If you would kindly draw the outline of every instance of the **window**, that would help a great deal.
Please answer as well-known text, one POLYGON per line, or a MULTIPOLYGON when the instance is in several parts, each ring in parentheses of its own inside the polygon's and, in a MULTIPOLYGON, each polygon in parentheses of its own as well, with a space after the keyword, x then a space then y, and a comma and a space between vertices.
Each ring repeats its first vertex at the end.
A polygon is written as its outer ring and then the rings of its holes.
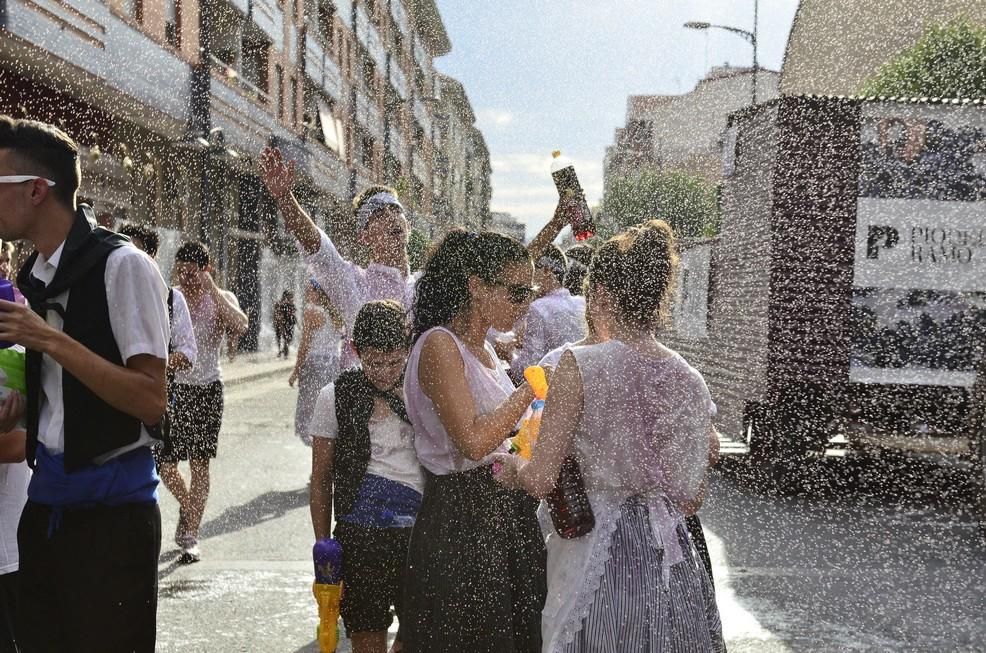
POLYGON ((296 130, 298 126, 298 78, 292 77, 290 81, 291 101, 292 112, 291 117, 291 124, 296 130))
POLYGON ((358 162, 364 166, 372 169, 373 163, 374 139, 361 127, 357 127, 356 132, 356 153, 358 162))
POLYGON ((284 75, 282 65, 275 65, 275 78, 276 108, 277 118, 282 121, 284 117, 284 75))
POLYGON ((133 17, 136 22, 143 23, 144 13, 144 9, 143 0, 125 0, 123 4, 124 10, 127 14, 133 17))
POLYGON ((241 73, 244 79, 262 91, 267 93, 268 87, 268 60, 270 48, 270 42, 258 34, 259 29, 245 30, 242 45, 242 54, 241 73))
POLYGON ((365 51, 361 51, 361 57, 363 61, 362 69, 363 75, 363 79, 366 89, 370 93, 371 97, 375 93, 376 87, 376 67, 373 61, 365 51))
POLYGON ((165 33, 166 41, 172 48, 181 49, 181 9, 180 0, 165 0, 165 33))
POLYGON ((333 36, 335 9, 333 0, 318 0, 317 11, 318 27, 326 42, 331 47, 333 44, 333 36))

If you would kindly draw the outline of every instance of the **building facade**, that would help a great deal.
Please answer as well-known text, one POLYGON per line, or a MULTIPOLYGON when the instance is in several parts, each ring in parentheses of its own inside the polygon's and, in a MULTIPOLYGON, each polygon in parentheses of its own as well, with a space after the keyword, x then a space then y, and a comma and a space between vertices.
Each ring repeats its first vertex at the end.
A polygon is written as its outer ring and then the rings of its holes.
POLYGON ((900 0, 889 11, 885 4, 866 0, 801 0, 788 40, 780 83, 780 92, 784 95, 816 94, 821 95, 857 95, 863 85, 883 65, 917 42, 930 26, 961 18, 986 26, 986 3, 981 0, 900 0))
POLYGON ((490 222, 491 170, 489 153, 484 137, 475 124, 476 118, 465 89, 459 81, 440 73, 436 78, 439 111, 436 141, 441 145, 435 159, 436 169, 434 179, 435 211, 436 225, 442 229, 458 224, 473 230, 480 230, 486 227, 490 222))
POLYGON ((490 219, 489 230, 512 237, 523 243, 526 242, 526 225, 509 213, 505 212, 492 212, 490 219))
MULTIPOLYGON (((721 177, 721 146, 729 114, 750 104, 752 97, 754 75, 752 69, 723 66, 714 68, 687 94, 666 96, 629 96, 627 103, 626 125, 615 130, 614 143, 607 148, 604 163, 604 193, 613 178, 628 174, 647 166, 684 171, 716 183, 721 177)), ((756 76, 758 102, 765 102, 777 97, 778 72, 759 69, 756 76)))
POLYGON ((74 0, 70 3, 0 0, 0 112, 59 124, 83 146, 83 199, 93 205, 103 223, 130 220, 154 225, 162 234, 161 268, 168 276, 174 251, 182 239, 199 238, 210 246, 222 283, 234 291, 251 318, 251 329, 242 346, 253 350, 270 328, 270 306, 283 289, 301 285, 304 274, 293 245, 280 228, 274 203, 258 177, 256 160, 264 145, 275 144, 298 165, 298 200, 347 252, 354 253, 350 201, 359 188, 375 182, 397 187, 414 223, 433 231, 436 94, 435 58, 450 52, 451 45, 433 0, 74 0))

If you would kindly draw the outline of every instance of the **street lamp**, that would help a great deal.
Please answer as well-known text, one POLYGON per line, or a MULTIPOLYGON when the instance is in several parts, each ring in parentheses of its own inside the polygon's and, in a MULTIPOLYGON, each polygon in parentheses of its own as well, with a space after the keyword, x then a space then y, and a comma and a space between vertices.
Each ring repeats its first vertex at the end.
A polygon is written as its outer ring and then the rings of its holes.
POLYGON ((756 104, 757 100, 757 84, 758 62, 757 39, 758 7, 758 0, 754 0, 754 22, 753 31, 746 30, 730 26, 716 24, 700 21, 687 21, 683 26, 687 29, 699 30, 720 29, 740 35, 751 44, 753 51, 752 92, 752 97, 751 104, 756 104))

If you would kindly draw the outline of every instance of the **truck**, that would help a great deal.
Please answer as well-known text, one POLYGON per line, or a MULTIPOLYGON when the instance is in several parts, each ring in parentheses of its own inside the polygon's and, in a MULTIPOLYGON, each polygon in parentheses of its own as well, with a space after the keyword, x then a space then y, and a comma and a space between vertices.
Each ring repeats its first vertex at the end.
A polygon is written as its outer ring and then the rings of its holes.
POLYGON ((980 491, 980 516, 986 523, 986 445, 982 431, 983 351, 986 346, 986 108, 982 101, 787 96, 731 114, 724 136, 720 229, 716 237, 683 243, 678 291, 668 341, 704 374, 718 408, 716 422, 721 434, 748 447, 748 460, 782 486, 795 484, 812 458, 823 454, 838 437, 850 448, 930 453, 972 461, 980 491))

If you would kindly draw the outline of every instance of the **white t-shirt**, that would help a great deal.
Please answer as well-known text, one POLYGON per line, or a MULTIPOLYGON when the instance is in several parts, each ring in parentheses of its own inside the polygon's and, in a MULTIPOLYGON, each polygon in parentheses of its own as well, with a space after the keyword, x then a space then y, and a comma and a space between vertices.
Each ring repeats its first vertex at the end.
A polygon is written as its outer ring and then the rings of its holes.
MULTIPOLYGON (((202 386, 221 380, 220 349, 225 332, 220 323, 218 308, 211 294, 207 294, 197 306, 189 306, 193 330, 197 348, 197 354, 195 364, 191 370, 176 372, 175 379, 177 383, 202 386)), ((219 290, 224 297, 239 309, 238 300, 233 293, 225 290, 219 290)))
MULTIPOLYGON (((132 246, 122 246, 113 250, 107 258, 104 277, 111 329, 124 363, 132 357, 144 354, 167 360, 170 329, 167 308, 167 287, 155 262, 142 251, 132 246)), ((64 413, 62 377, 62 367, 45 353, 42 358, 40 407, 38 440, 51 454, 58 454, 64 452, 64 413)), ((47 284, 54 279, 64 247, 64 241, 48 260, 40 252, 32 269, 32 276, 47 284)), ((141 437, 133 444, 110 452, 93 461, 99 464, 126 452, 155 442, 146 429, 142 428, 141 437)), ((49 310, 46 315, 47 324, 61 331, 64 325, 61 317, 56 310, 49 310)), ((67 307, 69 291, 65 291, 51 300, 67 307)))
MULTIPOLYGON (((367 472, 408 486, 420 493, 424 491, 424 479, 414 446, 413 428, 387 408, 385 412, 376 410, 370 415, 369 430, 371 445, 371 457, 367 467, 367 472)), ((334 383, 330 383, 322 389, 316 402, 309 428, 310 436, 335 439, 339 432, 336 411, 334 383)))
POLYGON ((17 530, 22 510, 27 500, 27 491, 31 476, 31 472, 26 462, 8 464, 0 464, 0 575, 17 571, 19 561, 17 539, 17 530))
POLYGON ((580 296, 573 296, 566 288, 560 288, 534 301, 529 308, 524 329, 523 346, 518 352, 511 365, 511 370, 518 379, 527 367, 535 364, 551 350, 570 342, 578 341, 585 337, 587 330, 585 315, 585 299, 580 296))
POLYGON ((173 316, 171 339, 171 343, 173 351, 184 355, 194 367, 197 359, 197 347, 190 313, 184 294, 177 288, 173 288, 172 312, 173 316))

